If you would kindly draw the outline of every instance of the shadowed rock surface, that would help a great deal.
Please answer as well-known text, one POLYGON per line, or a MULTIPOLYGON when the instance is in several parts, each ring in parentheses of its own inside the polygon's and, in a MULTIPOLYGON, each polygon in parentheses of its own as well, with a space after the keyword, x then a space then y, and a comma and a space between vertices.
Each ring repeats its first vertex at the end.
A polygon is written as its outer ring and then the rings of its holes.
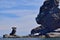
MULTIPOLYGON (((57 0, 46 0, 46 2, 45 0, 43 4, 40 8, 40 9, 39 13, 36 18, 37 25, 38 23, 40 25, 41 23, 42 27, 43 28, 36 30, 38 29, 33 29, 31 30, 31 34, 35 35, 33 34, 38 33, 40 34, 38 35, 43 35, 47 36, 48 34, 46 33, 55 32, 54 30, 58 29, 59 27, 60 29, 60 9, 58 8, 59 4, 59 1, 57 0)), ((40 28, 40 27, 39 26, 39 28, 40 28)))

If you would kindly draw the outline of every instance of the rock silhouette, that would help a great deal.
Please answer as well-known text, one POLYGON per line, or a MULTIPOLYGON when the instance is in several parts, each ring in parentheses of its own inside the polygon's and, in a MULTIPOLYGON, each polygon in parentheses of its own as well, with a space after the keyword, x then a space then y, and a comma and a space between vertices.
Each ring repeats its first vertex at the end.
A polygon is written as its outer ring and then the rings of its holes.
POLYGON ((12 33, 11 31, 10 35, 15 35, 16 31, 16 27, 12 27, 12 33))
POLYGON ((37 31, 37 32, 41 34, 38 35, 47 35, 47 33, 54 32, 55 29, 60 28, 60 9, 58 8, 59 4, 59 1, 57 0, 46 0, 46 2, 45 0, 43 4, 40 8, 40 9, 39 13, 36 18, 36 20, 37 24, 41 25, 40 24, 43 26, 40 30, 39 28, 39 31, 38 31, 35 29, 34 31, 32 28, 32 33, 34 33, 35 30, 37 31))
POLYGON ((16 27, 12 27, 12 32, 9 34, 5 34, 4 33, 3 38, 20 38, 20 36, 16 35, 16 27))

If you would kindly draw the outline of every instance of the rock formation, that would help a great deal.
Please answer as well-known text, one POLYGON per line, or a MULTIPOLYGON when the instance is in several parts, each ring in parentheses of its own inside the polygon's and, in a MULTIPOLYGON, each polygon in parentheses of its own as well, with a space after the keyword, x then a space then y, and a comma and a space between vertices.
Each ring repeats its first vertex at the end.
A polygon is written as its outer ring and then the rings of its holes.
MULTIPOLYGON (((38 35, 46 35, 47 37, 47 33, 54 32, 56 32, 53 30, 57 30, 55 29, 60 28, 60 9, 58 8, 59 4, 59 1, 57 0, 46 0, 46 2, 45 0, 43 4, 40 8, 40 10, 38 16, 37 15, 36 20, 37 24, 41 25, 40 24, 43 26, 41 29, 37 30, 36 31, 41 34, 38 35)), ((34 33, 35 29, 34 31, 31 32, 34 33)), ((32 28, 32 30, 33 30, 33 29, 32 28)))
POLYGON ((20 36, 16 35, 16 27, 12 27, 12 32, 9 34, 7 34, 3 35, 3 38, 20 38, 20 36))
POLYGON ((16 31, 16 27, 12 27, 12 33, 11 31, 10 35, 15 35, 16 31))

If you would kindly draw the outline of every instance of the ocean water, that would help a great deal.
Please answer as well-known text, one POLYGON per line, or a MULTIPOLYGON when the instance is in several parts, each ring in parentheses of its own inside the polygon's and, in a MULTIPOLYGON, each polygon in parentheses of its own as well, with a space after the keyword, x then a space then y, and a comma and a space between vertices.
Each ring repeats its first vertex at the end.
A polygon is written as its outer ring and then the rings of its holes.
POLYGON ((60 38, 0 38, 0 40, 60 40, 60 38))

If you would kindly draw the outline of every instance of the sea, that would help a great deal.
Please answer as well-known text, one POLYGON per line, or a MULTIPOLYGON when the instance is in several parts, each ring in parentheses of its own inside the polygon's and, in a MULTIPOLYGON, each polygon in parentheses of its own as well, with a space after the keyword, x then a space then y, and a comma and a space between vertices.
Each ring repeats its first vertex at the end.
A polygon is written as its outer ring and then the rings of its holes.
POLYGON ((60 38, 0 38, 0 40, 60 40, 60 38))

